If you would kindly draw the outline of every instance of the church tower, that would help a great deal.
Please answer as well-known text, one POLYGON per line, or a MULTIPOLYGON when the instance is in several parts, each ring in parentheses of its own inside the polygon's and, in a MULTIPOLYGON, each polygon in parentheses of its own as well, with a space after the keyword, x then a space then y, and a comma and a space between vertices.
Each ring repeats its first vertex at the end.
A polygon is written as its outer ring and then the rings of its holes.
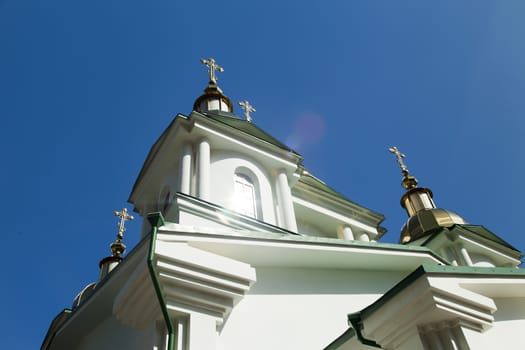
MULTIPOLYGON (((269 231, 332 237, 345 237, 352 240, 371 241, 376 240, 386 231, 379 225, 383 216, 350 201, 310 174, 302 165, 303 157, 258 127, 252 120, 252 114, 256 109, 247 101, 238 102, 245 111, 243 119, 234 114, 233 104, 217 84, 217 72, 225 72, 213 58, 200 60, 208 69, 209 82, 202 95, 195 100, 192 112, 187 116, 179 114, 152 147, 130 195, 129 201, 140 216, 146 217, 147 213, 161 211, 167 221, 183 224, 248 229, 262 228, 269 231), (218 216, 223 220, 216 220, 218 216)), ((142 234, 146 234, 151 228, 145 219, 142 234)))
POLYGON ((440 253, 454 265, 494 267, 515 267, 519 265, 522 256, 520 252, 495 234, 482 226, 469 224, 459 215, 449 210, 438 208, 434 204, 432 191, 427 188, 418 187, 418 180, 410 174, 403 160, 406 156, 394 146, 388 150, 395 155, 402 172, 402 185, 406 190, 400 201, 401 205, 406 211, 409 217, 407 221, 401 230, 400 240, 402 244, 426 246, 440 253))

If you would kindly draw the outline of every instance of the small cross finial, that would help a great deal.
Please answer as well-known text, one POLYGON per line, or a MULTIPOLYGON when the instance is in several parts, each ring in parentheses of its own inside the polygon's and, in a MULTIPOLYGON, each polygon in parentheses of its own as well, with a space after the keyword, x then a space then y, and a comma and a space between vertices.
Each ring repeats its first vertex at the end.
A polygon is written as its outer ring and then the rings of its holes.
POLYGON ((252 112, 256 112, 256 110, 246 99, 245 101, 239 102, 238 103, 241 108, 244 109, 244 115, 247 121, 250 122, 252 121, 252 118, 250 114, 252 112))
POLYGON ((405 154, 401 153, 396 146, 394 146, 389 148, 389 152, 393 153, 396 156, 397 160, 397 161, 403 172, 408 172, 408 169, 406 165, 404 164, 403 159, 404 158, 406 158, 405 154))
POLYGON ((402 171, 403 177, 402 185, 405 189, 409 190, 414 188, 416 187, 418 183, 417 179, 413 176, 409 174, 409 171, 407 167, 403 162, 403 158, 406 158, 405 154, 401 153, 396 146, 394 146, 389 148, 389 152, 393 153, 396 157, 396 159, 402 171))
POLYGON ((126 247, 122 241, 123 237, 123 233, 126 231, 125 224, 126 220, 132 220, 135 218, 131 215, 129 215, 126 208, 124 208, 120 211, 114 211, 114 215, 120 217, 119 223, 117 224, 118 228, 118 232, 116 242, 112 243, 110 247, 113 253, 113 255, 118 257, 125 252, 126 247))
POLYGON ((222 72, 225 70, 217 64, 213 58, 205 59, 201 58, 200 60, 202 64, 206 65, 209 68, 208 71, 209 78, 211 82, 215 83, 217 82, 217 78, 215 72, 215 71, 222 72))

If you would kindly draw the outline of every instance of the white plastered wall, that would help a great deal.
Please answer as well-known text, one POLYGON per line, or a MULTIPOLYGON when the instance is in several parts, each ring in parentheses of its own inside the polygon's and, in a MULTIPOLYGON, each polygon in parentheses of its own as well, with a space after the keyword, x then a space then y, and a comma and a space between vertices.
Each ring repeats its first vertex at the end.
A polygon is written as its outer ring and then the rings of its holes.
POLYGON ((494 300, 498 310, 494 314, 495 321, 490 329, 483 333, 481 333, 464 328, 464 333, 471 349, 525 349, 525 338, 522 331, 525 330, 525 321, 522 316, 525 315, 525 298, 495 298, 494 300))
POLYGON ((347 314, 360 310, 374 301, 402 277, 400 273, 367 272, 326 269, 284 268, 259 268, 257 270, 257 281, 240 303, 236 306, 219 334, 217 349, 226 350, 246 349, 246 343, 251 350, 274 349, 287 349, 318 350, 323 348, 348 329, 347 314))

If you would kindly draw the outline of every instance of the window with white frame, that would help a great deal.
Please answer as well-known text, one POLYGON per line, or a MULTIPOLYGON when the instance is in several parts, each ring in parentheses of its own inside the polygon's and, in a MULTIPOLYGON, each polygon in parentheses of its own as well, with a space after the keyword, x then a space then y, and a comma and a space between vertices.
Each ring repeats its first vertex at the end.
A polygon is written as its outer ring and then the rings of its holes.
POLYGON ((244 174, 240 174, 236 173, 234 177, 235 208, 236 211, 242 214, 255 218, 257 218, 256 198, 255 193, 255 188, 254 184, 250 178, 244 174))

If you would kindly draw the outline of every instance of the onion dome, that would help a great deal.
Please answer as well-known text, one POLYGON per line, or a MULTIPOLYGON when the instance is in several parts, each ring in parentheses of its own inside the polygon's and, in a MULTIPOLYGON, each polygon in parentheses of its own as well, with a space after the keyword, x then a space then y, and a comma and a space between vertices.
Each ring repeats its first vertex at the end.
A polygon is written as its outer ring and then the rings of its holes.
POLYGON ((208 85, 204 90, 204 94, 197 98, 197 99, 194 103, 193 110, 201 112, 216 111, 220 111, 233 113, 233 104, 229 98, 223 94, 222 90, 218 87, 217 82, 216 71, 223 73, 224 69, 218 65, 212 57, 208 59, 201 59, 201 62, 209 68, 208 73, 210 79, 208 85))
POLYGON ((448 210, 437 208, 425 209, 419 211, 408 219, 401 229, 400 239, 401 243, 406 244, 425 236, 437 229, 450 227, 457 224, 467 224, 467 222, 460 216, 456 213, 448 210))
POLYGON ((400 239, 401 243, 406 244, 414 241, 430 233, 439 228, 450 227, 456 224, 465 224, 467 223, 462 217, 455 213, 444 209, 436 208, 433 199, 433 194, 431 190, 427 188, 417 187, 418 181, 415 177, 410 174, 407 167, 402 160, 407 157, 394 146, 388 150, 395 155, 398 163, 401 168, 403 177, 402 182, 402 186, 407 190, 401 199, 400 204, 407 212, 409 218, 401 231, 400 239))

